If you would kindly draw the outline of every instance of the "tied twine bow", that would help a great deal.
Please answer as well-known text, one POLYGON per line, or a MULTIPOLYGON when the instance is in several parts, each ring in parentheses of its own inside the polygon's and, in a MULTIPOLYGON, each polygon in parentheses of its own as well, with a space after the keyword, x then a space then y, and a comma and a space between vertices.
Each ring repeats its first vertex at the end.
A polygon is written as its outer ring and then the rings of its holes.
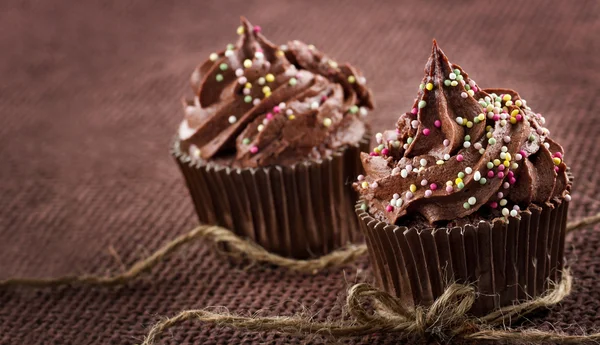
POLYGON ((305 334, 324 335, 337 338, 369 335, 375 333, 397 333, 401 338, 420 337, 432 337, 446 341, 451 339, 521 341, 532 343, 549 342, 564 344, 577 344, 600 341, 600 333, 585 335, 569 335, 532 329, 522 331, 506 328, 506 326, 526 314, 540 307, 548 307, 558 303, 571 292, 572 276, 565 269, 561 282, 552 286, 547 293, 535 299, 502 308, 480 318, 471 317, 467 314, 476 299, 476 291, 471 285, 451 284, 430 307, 408 307, 398 298, 364 283, 356 284, 349 289, 346 306, 354 321, 350 323, 334 322, 314 322, 302 317, 247 317, 225 313, 217 313, 206 310, 186 310, 153 326, 142 345, 154 345, 161 334, 170 328, 188 320, 195 320, 254 331, 275 331, 293 334, 305 334), (365 305, 373 305, 373 311, 369 312, 365 305), (493 329, 499 326, 503 328, 493 329))

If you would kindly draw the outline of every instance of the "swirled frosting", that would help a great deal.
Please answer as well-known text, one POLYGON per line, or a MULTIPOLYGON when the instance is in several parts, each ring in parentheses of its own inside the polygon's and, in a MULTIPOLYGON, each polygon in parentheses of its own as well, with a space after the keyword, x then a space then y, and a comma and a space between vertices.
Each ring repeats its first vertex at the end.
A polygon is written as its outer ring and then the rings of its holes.
POLYGON ((291 164, 307 159, 318 159, 346 145, 358 143, 365 134, 366 129, 362 118, 373 105, 371 93, 365 86, 365 79, 358 70, 347 64, 340 65, 313 47, 296 40, 278 48, 261 34, 260 27, 252 25, 243 17, 242 24, 238 29, 239 39, 236 45, 228 45, 226 50, 213 54, 192 73, 191 82, 195 96, 193 100, 184 102, 185 116, 179 128, 180 146, 194 157, 225 162, 238 167, 250 167, 291 164))
POLYGON ((531 203, 542 204, 554 197, 570 197, 563 148, 548 137, 549 131, 544 127, 545 117, 532 111, 525 100, 515 91, 507 89, 483 89, 459 66, 451 63, 434 40, 431 56, 425 66, 425 74, 412 110, 400 116, 396 129, 376 134, 378 146, 369 154, 363 153, 362 160, 366 173, 353 184, 365 201, 363 208, 379 218, 393 224, 403 224, 415 219, 424 219, 431 225, 477 215, 517 216, 519 209, 528 207, 531 203))

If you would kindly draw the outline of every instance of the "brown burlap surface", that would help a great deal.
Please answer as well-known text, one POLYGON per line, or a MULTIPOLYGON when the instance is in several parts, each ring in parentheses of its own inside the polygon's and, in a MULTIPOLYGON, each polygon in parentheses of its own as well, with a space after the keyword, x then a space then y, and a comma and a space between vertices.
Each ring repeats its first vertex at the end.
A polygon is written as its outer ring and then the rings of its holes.
MULTIPOLYGON (((296 38, 313 43, 341 61, 351 61, 363 70, 376 96, 378 110, 370 117, 376 130, 392 127, 399 114, 411 107, 434 36, 453 62, 460 64, 483 87, 509 87, 517 89, 535 110, 545 114, 553 137, 566 147, 566 160, 577 178, 570 213, 571 220, 600 210, 600 113, 600 66, 599 62, 600 3, 596 1, 517 1, 503 2, 421 0, 408 2, 361 1, 231 2, 185 1, 148 3, 140 1, 91 2, 45 1, 0 1, 0 279, 16 276, 45 277, 76 273, 113 273, 196 225, 195 213, 179 172, 167 150, 181 115, 179 99, 187 90, 187 79, 192 69, 210 53, 237 39, 235 32, 241 13, 263 28, 264 33, 277 43, 296 38), (119 253, 122 263, 111 255, 110 247, 119 253)), ((0 344, 139 344, 151 324, 182 309, 224 306, 233 312, 247 314, 262 310, 262 315, 289 315, 302 311, 320 321, 339 318, 346 289, 350 283, 372 280, 368 260, 313 276, 258 265, 247 269, 217 254, 205 243, 195 243, 137 280, 117 288, 68 287, 53 289, 12 289, 0 291, 0 344)), ((566 253, 575 277, 575 292, 558 307, 531 316, 520 325, 576 333, 600 330, 600 227, 595 226, 569 236, 566 253)), ((332 339, 249 332, 189 322, 165 335, 164 344, 247 344, 324 343, 332 339)), ((398 338, 388 333, 345 341, 351 344, 395 344, 398 338)))

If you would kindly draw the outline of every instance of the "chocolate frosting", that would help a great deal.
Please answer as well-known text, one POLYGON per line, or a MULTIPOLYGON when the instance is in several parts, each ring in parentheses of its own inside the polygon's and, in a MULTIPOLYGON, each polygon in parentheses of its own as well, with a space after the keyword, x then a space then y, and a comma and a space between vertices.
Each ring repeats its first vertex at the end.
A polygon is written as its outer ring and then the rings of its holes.
POLYGON ((460 66, 451 63, 434 40, 432 52, 425 68, 425 74, 412 110, 400 116, 395 130, 378 133, 376 137, 378 145, 370 154, 363 153, 361 157, 366 174, 360 176, 354 186, 361 194, 370 213, 382 220, 401 225, 420 219, 430 224, 473 218, 482 215, 516 216, 519 210, 528 207, 531 203, 542 204, 555 197, 568 197, 569 189, 562 147, 548 137, 549 132, 544 126, 545 120, 540 114, 534 113, 517 92, 509 89, 481 89, 460 66))
POLYGON ((307 159, 319 159, 349 144, 357 144, 365 134, 366 128, 362 118, 373 105, 371 91, 365 87, 365 79, 359 71, 348 64, 340 65, 310 45, 295 40, 278 48, 261 34, 260 27, 252 25, 242 17, 242 25, 238 30, 240 37, 236 45, 229 45, 226 50, 213 54, 192 73, 191 82, 195 96, 193 100, 185 101, 185 118, 178 129, 182 149, 189 150, 192 156, 228 163, 237 167, 253 167, 275 165, 288 165, 307 159))

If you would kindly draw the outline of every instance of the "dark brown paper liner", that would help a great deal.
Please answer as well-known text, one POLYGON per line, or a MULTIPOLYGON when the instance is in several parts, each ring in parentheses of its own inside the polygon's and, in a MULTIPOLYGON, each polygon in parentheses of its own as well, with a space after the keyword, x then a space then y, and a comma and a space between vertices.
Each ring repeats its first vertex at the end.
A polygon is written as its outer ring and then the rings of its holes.
POLYGON ((357 219, 354 213, 354 205, 359 197, 351 187, 351 182, 363 171, 360 159, 360 152, 369 150, 369 136, 368 132, 358 144, 344 148, 321 161, 308 161, 289 166, 275 166, 263 168, 232 168, 200 160, 193 160, 179 149, 179 142, 175 140, 172 149, 172 153, 185 179, 201 223, 218 225, 230 229, 239 236, 250 239, 269 251, 286 257, 301 258, 319 256, 362 238, 357 219))
MULTIPOLYGON (((479 294, 470 312, 478 317, 495 309, 538 296, 548 289, 550 281, 556 282, 560 280, 564 262, 564 240, 566 232, 568 200, 557 198, 542 206, 532 205, 526 210, 520 211, 518 217, 509 217, 508 222, 498 218, 492 222, 484 221, 462 227, 429 229, 421 230, 393 225, 377 220, 361 208, 362 202, 357 202, 356 209, 362 231, 365 236, 377 283, 384 290, 400 298, 409 305, 431 305, 451 282, 471 284, 475 286, 479 294)), ((569 185, 574 180, 569 172, 569 185)))

